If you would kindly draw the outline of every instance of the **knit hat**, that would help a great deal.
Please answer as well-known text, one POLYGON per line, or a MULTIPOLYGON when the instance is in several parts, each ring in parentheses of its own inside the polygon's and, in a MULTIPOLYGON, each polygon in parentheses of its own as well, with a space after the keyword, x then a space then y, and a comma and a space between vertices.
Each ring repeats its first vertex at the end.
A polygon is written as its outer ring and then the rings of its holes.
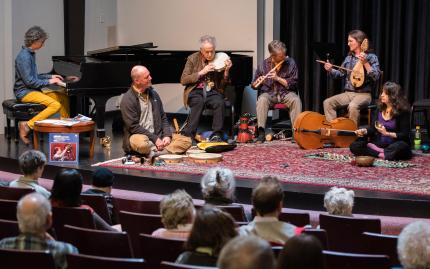
POLYGON ((93 173, 92 180, 92 185, 98 187, 109 187, 113 185, 114 175, 110 170, 106 168, 100 167, 101 168, 97 168, 93 173))

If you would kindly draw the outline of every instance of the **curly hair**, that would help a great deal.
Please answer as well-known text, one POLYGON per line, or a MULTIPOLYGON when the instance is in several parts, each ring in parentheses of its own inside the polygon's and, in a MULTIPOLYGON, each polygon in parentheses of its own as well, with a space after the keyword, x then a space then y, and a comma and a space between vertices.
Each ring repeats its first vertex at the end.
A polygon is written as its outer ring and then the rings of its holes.
MULTIPOLYGON (((388 81, 384 83, 382 90, 388 97, 390 104, 391 102, 392 108, 392 115, 396 116, 403 112, 406 112, 410 110, 410 105, 407 99, 401 86, 398 83, 388 81)), ((387 105, 381 102, 380 98, 378 101, 378 107, 380 111, 384 111, 387 109, 387 105)))
POLYGON ((19 158, 19 166, 24 175, 30 175, 34 174, 37 170, 38 168, 43 167, 44 167, 47 161, 44 153, 36 150, 28 150, 23 153, 19 158))
POLYGON ((352 211, 354 203, 354 191, 345 189, 345 188, 332 187, 324 196, 324 206, 329 214, 333 215, 348 216, 352 216, 352 211))
POLYGON ((177 190, 172 193, 167 195, 161 200, 160 205, 160 211, 162 218, 162 222, 166 229, 175 229, 178 225, 183 224, 191 223, 195 209, 193 203, 191 196, 183 190, 177 190))
POLYGON ((205 200, 216 197, 217 198, 221 197, 234 201, 235 185, 235 179, 233 173, 230 169, 217 167, 208 170, 201 180, 201 187, 203 196, 205 200))
POLYGON ((400 234, 398 238, 397 248, 398 254, 399 259, 403 267, 409 269, 430 268, 430 224, 422 221, 417 221, 407 225, 400 234))
POLYGON ((30 47, 31 45, 37 41, 41 40, 44 41, 47 39, 48 39, 48 34, 39 26, 34 26, 27 30, 27 31, 25 34, 24 42, 26 47, 30 47))

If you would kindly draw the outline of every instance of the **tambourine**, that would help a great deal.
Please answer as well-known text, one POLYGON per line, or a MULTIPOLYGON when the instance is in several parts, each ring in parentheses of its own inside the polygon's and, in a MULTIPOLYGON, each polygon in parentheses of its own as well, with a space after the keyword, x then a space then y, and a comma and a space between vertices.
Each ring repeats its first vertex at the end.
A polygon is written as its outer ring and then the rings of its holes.
POLYGON ((181 163, 183 160, 183 156, 181 155, 170 154, 166 154, 158 157, 159 159, 164 161, 164 162, 168 164, 172 164, 181 163))
POLYGON ((230 58, 226 53, 222 52, 217 52, 214 58, 210 63, 214 65, 215 71, 219 72, 224 70, 226 66, 225 61, 230 59, 230 58))
POLYGON ((212 153, 199 153, 197 154, 190 154, 189 156, 189 160, 195 163, 202 164, 211 164, 220 162, 222 159, 222 154, 212 153))

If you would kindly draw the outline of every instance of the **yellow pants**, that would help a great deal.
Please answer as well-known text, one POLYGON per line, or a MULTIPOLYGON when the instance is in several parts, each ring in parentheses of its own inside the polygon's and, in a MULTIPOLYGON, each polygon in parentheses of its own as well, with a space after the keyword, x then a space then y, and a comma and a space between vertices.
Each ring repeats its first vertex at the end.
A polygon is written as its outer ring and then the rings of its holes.
POLYGON ((60 116, 63 118, 70 118, 69 105, 69 100, 68 96, 64 93, 53 91, 45 93, 38 91, 31 91, 22 98, 20 102, 27 103, 36 103, 41 104, 46 106, 46 108, 31 119, 27 123, 30 129, 33 129, 35 121, 46 119, 58 112, 60 112, 60 116))

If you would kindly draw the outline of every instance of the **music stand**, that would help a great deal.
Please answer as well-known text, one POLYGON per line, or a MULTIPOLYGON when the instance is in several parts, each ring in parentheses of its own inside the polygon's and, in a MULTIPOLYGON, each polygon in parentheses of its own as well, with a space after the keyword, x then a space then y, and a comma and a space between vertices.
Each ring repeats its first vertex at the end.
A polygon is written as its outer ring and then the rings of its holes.
MULTIPOLYGON (((319 59, 324 61, 332 59, 338 60, 336 58, 336 51, 337 51, 336 47, 336 43, 316 42, 312 45, 313 49, 313 50, 319 59)), ((326 72, 326 92, 329 93, 329 85, 330 77, 328 72, 326 72)))

